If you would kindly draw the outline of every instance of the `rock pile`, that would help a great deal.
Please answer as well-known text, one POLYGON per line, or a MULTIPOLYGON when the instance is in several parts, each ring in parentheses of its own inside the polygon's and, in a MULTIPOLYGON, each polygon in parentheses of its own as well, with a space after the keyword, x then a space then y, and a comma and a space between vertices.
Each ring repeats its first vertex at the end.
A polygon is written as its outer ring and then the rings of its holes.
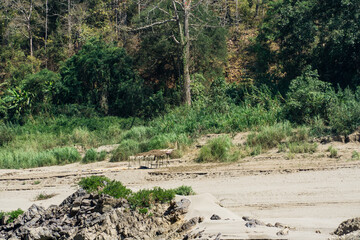
POLYGON ((116 199, 106 195, 88 194, 84 190, 80 189, 62 202, 59 206, 53 205, 46 209, 33 204, 24 214, 20 216, 12 223, 4 225, 0 225, 0 239, 24 239, 28 240, 69 239, 79 240, 96 239, 102 240, 113 239, 192 239, 191 235, 187 235, 188 231, 203 219, 199 218, 194 218, 187 221, 184 220, 184 214, 187 213, 190 203, 187 199, 169 204, 157 204, 151 209, 151 213, 142 214, 137 210, 131 210, 127 200, 123 199, 116 199))
MULTIPOLYGON (((360 239, 360 218, 352 218, 354 219, 349 219, 341 223, 338 227, 334 232, 334 234, 340 236, 344 236, 348 235, 348 239, 360 239), (351 238, 356 235, 357 235, 357 238, 351 238), (351 234, 352 233, 354 234, 351 234), (354 236, 351 236, 352 235, 354 236)), ((346 239, 346 237, 343 238, 346 239)))

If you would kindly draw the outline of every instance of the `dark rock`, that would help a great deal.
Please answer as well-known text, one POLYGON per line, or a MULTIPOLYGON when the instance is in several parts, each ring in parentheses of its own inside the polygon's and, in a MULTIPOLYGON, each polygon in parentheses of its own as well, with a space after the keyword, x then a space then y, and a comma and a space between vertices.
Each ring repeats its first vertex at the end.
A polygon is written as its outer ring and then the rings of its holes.
POLYGON ((214 214, 209 218, 212 220, 221 220, 221 217, 215 214, 214 214))
POLYGON ((284 236, 289 234, 289 229, 287 228, 285 228, 276 233, 276 235, 280 236, 284 236))
POLYGON ((340 236, 351 233, 352 232, 360 230, 360 218, 352 218, 354 219, 349 219, 341 223, 338 227, 334 232, 336 235, 340 236))
POLYGON ((250 221, 246 222, 245 226, 249 228, 255 228, 257 224, 256 225, 255 221, 250 221))

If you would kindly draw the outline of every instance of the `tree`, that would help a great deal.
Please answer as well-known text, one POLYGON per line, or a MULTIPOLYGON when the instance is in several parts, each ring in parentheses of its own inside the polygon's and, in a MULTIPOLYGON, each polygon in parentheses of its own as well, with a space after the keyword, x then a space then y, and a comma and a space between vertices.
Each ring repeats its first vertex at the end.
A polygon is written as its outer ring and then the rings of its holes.
POLYGON ((59 94, 55 97, 55 101, 60 104, 75 104, 95 106, 101 113, 123 116, 133 116, 142 104, 142 83, 132 68, 132 61, 123 48, 117 47, 111 44, 107 44, 101 40, 93 39, 85 44, 79 52, 66 61, 60 72, 62 77, 62 87, 59 91, 59 94))
POLYGON ((258 51, 259 61, 263 66, 267 66, 268 68, 261 70, 269 72, 275 69, 277 70, 277 79, 281 81, 286 88, 290 81, 301 74, 308 64, 318 70, 321 80, 341 85, 343 87, 350 85, 356 85, 360 83, 360 58, 358 54, 360 48, 360 1, 329 0, 331 1, 320 0, 285 0, 272 3, 262 26, 257 40, 260 51, 258 51))
MULTIPOLYGON (((180 63, 181 69, 181 74, 183 82, 183 95, 184 103, 191 106, 191 93, 190 89, 191 81, 191 74, 190 69, 193 61, 194 55, 192 51, 194 50, 191 46, 192 42, 196 41, 197 37, 209 29, 216 28, 221 29, 218 19, 211 16, 212 14, 211 7, 207 6, 200 0, 183 0, 181 1, 171 0, 165 1, 158 1, 143 11, 140 17, 141 20, 145 21, 146 25, 140 26, 136 29, 132 29, 133 32, 141 32, 142 36, 148 34, 152 34, 152 32, 146 30, 151 30, 161 32, 161 30, 166 30, 161 34, 166 34, 164 38, 167 38, 172 41, 172 44, 177 44, 178 46, 177 58, 180 63)), ((223 52, 226 46, 221 42, 217 49, 223 52)), ((216 54, 210 56, 216 58, 216 54)), ((223 39, 225 44, 225 36, 223 39)), ((201 55, 197 56, 201 58, 201 55)))

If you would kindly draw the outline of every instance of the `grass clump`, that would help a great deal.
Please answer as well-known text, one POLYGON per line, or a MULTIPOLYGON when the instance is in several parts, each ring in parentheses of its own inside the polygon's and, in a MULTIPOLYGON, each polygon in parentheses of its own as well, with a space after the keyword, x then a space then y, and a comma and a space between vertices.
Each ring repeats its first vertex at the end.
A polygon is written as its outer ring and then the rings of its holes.
POLYGON ((19 208, 19 209, 9 212, 4 212, 0 211, 0 219, 1 219, 6 216, 9 218, 7 220, 6 223, 7 224, 14 222, 16 218, 19 218, 17 217, 21 215, 25 212, 23 210, 19 208))
POLYGON ((129 139, 121 142, 117 149, 114 151, 110 161, 111 162, 127 161, 131 155, 133 155, 139 152, 140 152, 140 146, 139 142, 131 139, 129 139))
POLYGON ((289 143, 288 146, 290 153, 295 153, 293 154, 302 153, 311 153, 311 154, 316 152, 318 145, 315 143, 300 142, 296 142, 294 143, 289 143))
POLYGON ((237 160, 238 156, 237 152, 233 150, 233 145, 231 140, 230 137, 226 136, 220 136, 220 137, 210 140, 206 145, 201 148, 199 158, 198 156, 197 162, 224 162, 237 160))
POLYGON ((106 156, 106 152, 102 151, 103 152, 97 152, 93 149, 88 149, 86 153, 82 160, 82 163, 89 163, 98 161, 102 161, 104 160, 106 156))
POLYGON ((36 202, 37 201, 49 199, 57 195, 55 193, 51 194, 41 193, 35 197, 36 202))
POLYGON ((10 142, 14 139, 15 135, 15 133, 12 128, 4 124, 0 124, 0 147, 5 145, 6 144, 10 142))
POLYGON ((286 123, 279 123, 272 126, 268 126, 261 128, 261 130, 257 133, 250 133, 247 139, 247 144, 251 147, 261 146, 262 149, 270 149, 275 147, 279 145, 286 137, 291 135, 292 131, 292 129, 289 123, 285 122, 286 123))
POLYGON ((360 160, 360 156, 359 152, 355 151, 353 151, 352 154, 352 160, 360 160))
POLYGON ((184 186, 184 185, 179 187, 175 189, 174 190, 174 191, 176 195, 180 195, 185 196, 194 195, 196 194, 193 190, 191 186, 184 186))
POLYGON ((330 153, 330 158, 334 158, 338 157, 338 153, 337 149, 332 146, 331 145, 328 149, 328 150, 330 153))

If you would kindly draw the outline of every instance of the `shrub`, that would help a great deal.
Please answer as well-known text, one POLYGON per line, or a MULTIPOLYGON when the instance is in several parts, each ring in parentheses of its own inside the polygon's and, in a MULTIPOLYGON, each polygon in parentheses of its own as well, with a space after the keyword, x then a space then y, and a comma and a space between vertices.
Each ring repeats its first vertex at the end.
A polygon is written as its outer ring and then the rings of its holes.
POLYGON ((284 112, 287 119, 297 123, 309 123, 314 117, 319 116, 324 119, 327 119, 327 111, 331 103, 336 97, 330 83, 324 82, 319 80, 319 76, 317 72, 312 70, 309 66, 303 73, 302 75, 291 81, 284 108, 284 112))
POLYGON ((210 140, 206 145, 201 148, 199 157, 198 157, 197 161, 200 162, 216 162, 218 161, 223 162, 237 160, 237 156, 235 152, 231 153, 231 152, 233 145, 231 139, 227 136, 220 136, 220 137, 210 140))
POLYGON ((112 181, 108 178, 103 176, 89 176, 91 177, 82 178, 78 184, 81 187, 88 192, 91 193, 98 191, 102 189, 112 181))
POLYGON ((191 186, 184 186, 184 185, 179 187, 175 189, 174 190, 175 194, 185 196, 194 195, 196 194, 193 190, 191 186))
POLYGON ((106 194, 115 198, 127 198, 132 192, 132 191, 121 184, 120 182, 116 181, 111 181, 98 193, 101 194, 106 194))

